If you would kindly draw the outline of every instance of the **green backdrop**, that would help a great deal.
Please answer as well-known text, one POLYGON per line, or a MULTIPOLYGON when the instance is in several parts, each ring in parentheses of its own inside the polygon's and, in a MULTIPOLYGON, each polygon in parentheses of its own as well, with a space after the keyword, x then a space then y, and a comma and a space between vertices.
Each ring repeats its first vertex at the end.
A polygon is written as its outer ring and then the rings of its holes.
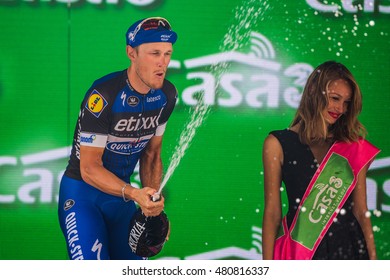
MULTIPOLYGON (((261 259, 261 231, 263 202, 262 143, 270 130, 286 128, 292 119, 308 74, 319 64, 330 59, 342 62, 353 72, 361 87, 364 99, 363 111, 360 118, 369 132, 368 139, 382 150, 369 170, 367 183, 368 203, 371 214, 379 259, 390 259, 389 229, 390 215, 390 150, 389 145, 390 75, 390 0, 335 1, 307 0, 292 1, 250 0, 245 1, 169 0, 0 0, 0 108, 1 130, 0 153, 0 259, 67 259, 65 244, 57 220, 57 205, 59 180, 66 165, 80 103, 85 92, 94 80, 110 72, 126 68, 129 64, 125 51, 125 33, 129 25, 138 19, 151 16, 162 16, 168 19, 179 36, 167 77, 178 87, 180 99, 166 130, 163 151, 164 167, 168 168, 176 149, 182 147, 180 136, 188 127, 196 127, 194 136, 179 163, 170 177, 164 190, 166 198, 166 211, 172 224, 170 240, 157 258, 198 259, 261 259), (197 111, 200 91, 204 93, 206 114, 197 111), (191 124, 192 115, 196 122, 191 124)), ((136 173, 133 180, 137 184, 138 178, 136 173)))

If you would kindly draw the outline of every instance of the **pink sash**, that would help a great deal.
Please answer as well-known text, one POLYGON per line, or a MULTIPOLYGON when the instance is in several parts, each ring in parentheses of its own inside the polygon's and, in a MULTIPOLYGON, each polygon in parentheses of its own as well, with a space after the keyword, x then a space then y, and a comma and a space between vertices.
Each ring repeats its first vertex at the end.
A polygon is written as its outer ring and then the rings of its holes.
POLYGON ((274 260, 307 260, 312 258, 322 239, 325 235, 338 213, 353 190, 357 182, 358 174, 366 165, 371 163, 380 150, 364 139, 358 142, 349 143, 341 142, 336 142, 329 150, 321 164, 314 175, 301 201, 290 228, 288 229, 286 216, 282 220, 282 224, 276 239, 274 249, 274 260))

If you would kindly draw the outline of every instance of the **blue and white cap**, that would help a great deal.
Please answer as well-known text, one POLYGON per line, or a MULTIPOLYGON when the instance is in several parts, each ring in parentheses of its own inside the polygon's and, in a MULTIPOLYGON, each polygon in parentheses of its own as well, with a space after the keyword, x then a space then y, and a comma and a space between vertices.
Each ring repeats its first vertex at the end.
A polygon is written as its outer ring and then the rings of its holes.
POLYGON ((130 26, 126 33, 126 44, 132 47, 136 47, 144 43, 164 42, 168 42, 174 44, 177 39, 177 35, 173 30, 172 32, 171 26, 168 21, 164 18, 160 17, 153 17, 149 18, 143 19, 136 22, 130 26))

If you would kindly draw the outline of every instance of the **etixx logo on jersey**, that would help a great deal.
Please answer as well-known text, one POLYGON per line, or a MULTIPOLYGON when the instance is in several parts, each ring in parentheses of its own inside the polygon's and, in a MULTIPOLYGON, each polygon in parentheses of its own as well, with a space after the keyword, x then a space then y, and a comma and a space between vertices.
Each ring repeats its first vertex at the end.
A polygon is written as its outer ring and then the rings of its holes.
POLYGON ((99 117, 105 108, 108 104, 108 103, 100 93, 95 89, 91 92, 91 93, 85 106, 96 118, 100 118, 99 117))

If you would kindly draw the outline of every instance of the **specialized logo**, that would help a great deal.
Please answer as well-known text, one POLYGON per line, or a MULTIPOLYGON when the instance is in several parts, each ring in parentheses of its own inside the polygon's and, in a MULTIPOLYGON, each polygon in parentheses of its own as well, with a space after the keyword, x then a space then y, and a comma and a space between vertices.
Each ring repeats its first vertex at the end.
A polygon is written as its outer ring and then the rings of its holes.
POLYGON ((92 248, 91 247, 91 251, 97 253, 97 260, 101 260, 101 253, 103 245, 97 238, 92 248))
POLYGON ((70 209, 74 206, 75 202, 73 199, 69 199, 65 201, 64 206, 64 210, 66 211, 70 209))
POLYGON ((140 101, 138 97, 136 96, 130 96, 129 98, 128 96, 127 103, 128 105, 134 107, 138 105, 140 101))
POLYGON ((126 97, 126 93, 123 91, 121 95, 122 104, 123 108, 125 105, 124 104, 126 97))
POLYGON ((99 92, 95 89, 94 89, 89 97, 85 107, 96 117, 98 118, 101 114, 108 103, 99 92))

